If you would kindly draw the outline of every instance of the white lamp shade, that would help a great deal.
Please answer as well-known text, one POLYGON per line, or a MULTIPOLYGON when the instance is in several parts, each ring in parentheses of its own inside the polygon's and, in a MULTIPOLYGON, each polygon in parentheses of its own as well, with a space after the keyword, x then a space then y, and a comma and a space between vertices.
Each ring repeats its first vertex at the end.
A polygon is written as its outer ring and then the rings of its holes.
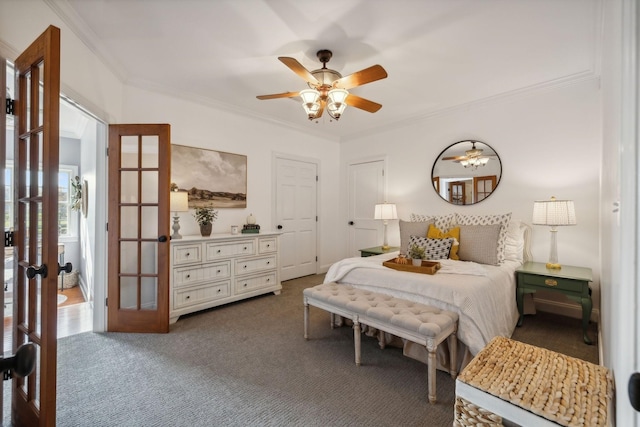
POLYGON ((391 203, 385 203, 383 204, 376 204, 375 206, 374 219, 387 220, 398 219, 397 214, 396 205, 391 203))
POLYGON ((299 92, 299 94, 302 98, 303 104, 316 104, 320 96, 320 94, 317 90, 313 89, 307 89, 299 92))
POLYGON ((188 212, 188 193, 183 191, 170 191, 170 211, 179 212, 188 212))
POLYGON ((544 225, 555 226, 576 225, 576 218, 574 202, 570 200, 556 200, 555 198, 551 198, 551 200, 541 201, 534 201, 533 219, 532 221, 534 225, 544 225))

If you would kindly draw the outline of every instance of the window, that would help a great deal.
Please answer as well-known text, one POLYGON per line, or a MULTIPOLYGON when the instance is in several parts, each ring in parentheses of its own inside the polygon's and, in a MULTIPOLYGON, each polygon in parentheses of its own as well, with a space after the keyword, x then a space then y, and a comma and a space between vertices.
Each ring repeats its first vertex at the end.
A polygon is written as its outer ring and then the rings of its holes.
MULTIPOLYGON (((79 213, 71 210, 71 199, 72 179, 78 174, 78 170, 77 166, 69 165, 59 165, 59 171, 58 186, 59 190, 58 215, 58 234, 60 242, 77 240, 78 234, 78 217, 79 213)), ((7 161, 7 166, 5 170, 5 231, 13 227, 14 204, 13 195, 13 165, 11 161, 7 161)))

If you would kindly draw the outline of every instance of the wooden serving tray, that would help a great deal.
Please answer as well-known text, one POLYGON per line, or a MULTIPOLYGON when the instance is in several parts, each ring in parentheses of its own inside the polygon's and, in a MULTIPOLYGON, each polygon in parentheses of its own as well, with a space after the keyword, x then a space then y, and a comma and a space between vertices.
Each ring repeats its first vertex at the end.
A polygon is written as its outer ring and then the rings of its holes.
POLYGON ((405 271, 433 275, 441 268, 441 264, 439 262, 431 261, 427 261, 423 260, 421 266, 413 266, 409 258, 409 264, 400 264, 396 262, 396 258, 393 259, 383 262, 383 265, 390 268, 401 271, 405 271))

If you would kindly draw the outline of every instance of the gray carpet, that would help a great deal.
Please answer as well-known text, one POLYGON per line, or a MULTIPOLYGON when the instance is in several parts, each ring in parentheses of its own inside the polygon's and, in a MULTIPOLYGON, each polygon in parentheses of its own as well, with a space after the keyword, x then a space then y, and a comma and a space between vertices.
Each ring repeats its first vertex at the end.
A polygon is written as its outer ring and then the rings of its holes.
MULTIPOLYGON (((403 356, 400 349, 392 348, 381 350, 374 339, 363 336, 362 349, 363 366, 356 367, 354 363, 352 329, 347 327, 330 330, 327 312, 311 307, 309 342, 303 339, 302 304, 302 289, 322 282, 322 275, 284 282, 282 294, 276 297, 272 294, 183 317, 165 334, 84 333, 59 340, 58 361, 57 426, 404 426, 451 426, 453 421, 454 381, 444 372, 437 372, 437 404, 427 404, 427 373, 425 365, 403 356)), ((597 347, 581 344, 580 322, 559 316, 550 318, 540 313, 534 317, 528 315, 522 328, 517 328, 513 338, 537 344, 553 342, 570 350, 576 348, 597 358, 597 347)))

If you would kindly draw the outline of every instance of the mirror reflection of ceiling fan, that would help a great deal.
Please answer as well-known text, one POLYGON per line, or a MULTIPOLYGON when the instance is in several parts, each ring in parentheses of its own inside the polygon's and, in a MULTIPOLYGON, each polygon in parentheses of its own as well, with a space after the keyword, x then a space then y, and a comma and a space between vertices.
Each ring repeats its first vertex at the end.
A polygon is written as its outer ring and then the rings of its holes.
POLYGON ((491 157, 496 157, 496 154, 483 155, 483 149, 479 148, 476 148, 476 143, 479 141, 469 141, 472 145, 471 149, 465 151, 465 156, 455 156, 443 157, 442 160, 450 160, 459 163, 466 168, 471 168, 475 169, 479 167, 484 166, 488 163, 491 157))
POLYGON ((338 120, 348 105, 366 111, 374 113, 380 109, 382 105, 350 93, 349 89, 386 78, 387 74, 384 68, 378 64, 343 77, 339 72, 327 68, 326 65, 332 57, 332 52, 326 49, 317 51, 317 57, 323 65, 322 68, 310 72, 294 58, 286 57, 277 58, 295 73, 306 81, 310 89, 306 89, 298 92, 287 92, 283 93, 257 96, 260 100, 283 98, 301 97, 303 101, 303 107, 309 119, 313 120, 321 117, 325 109, 333 119, 338 120))

